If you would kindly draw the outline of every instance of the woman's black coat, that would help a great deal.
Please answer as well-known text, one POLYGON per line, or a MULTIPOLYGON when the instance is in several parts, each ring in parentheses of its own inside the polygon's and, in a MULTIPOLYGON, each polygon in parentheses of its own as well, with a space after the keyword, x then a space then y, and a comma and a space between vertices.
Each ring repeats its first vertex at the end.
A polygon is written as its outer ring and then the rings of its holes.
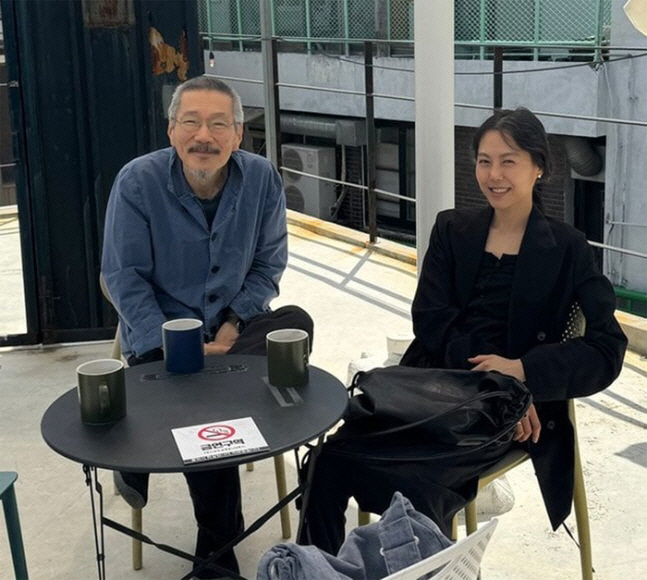
MULTIPOLYGON (((574 480, 574 432, 568 416, 567 399, 590 395, 607 387, 620 373, 627 340, 614 317, 615 297, 612 285, 597 269, 592 251, 583 234, 567 224, 548 218, 534 207, 530 216, 517 259, 510 300, 506 358, 522 360, 526 377, 526 385, 531 392, 542 424, 539 443, 528 445, 552 527, 557 528, 571 512, 574 480), (573 302, 578 302, 586 319, 586 329, 584 337, 561 341, 573 302)), ((415 338, 401 365, 443 367, 444 346, 455 331, 457 323, 469 302, 482 258, 493 212, 491 208, 441 211, 432 231, 412 309, 415 338)))

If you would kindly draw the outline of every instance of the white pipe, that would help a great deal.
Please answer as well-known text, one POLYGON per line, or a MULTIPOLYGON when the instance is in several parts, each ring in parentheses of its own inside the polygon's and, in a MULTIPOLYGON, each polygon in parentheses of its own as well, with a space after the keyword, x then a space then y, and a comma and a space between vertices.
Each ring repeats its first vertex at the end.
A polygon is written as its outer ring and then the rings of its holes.
POLYGON ((416 227, 418 266, 420 270, 432 227, 438 212, 454 206, 454 0, 414 0, 415 22, 414 34, 415 48, 415 106, 416 124, 415 128, 416 166, 416 227))

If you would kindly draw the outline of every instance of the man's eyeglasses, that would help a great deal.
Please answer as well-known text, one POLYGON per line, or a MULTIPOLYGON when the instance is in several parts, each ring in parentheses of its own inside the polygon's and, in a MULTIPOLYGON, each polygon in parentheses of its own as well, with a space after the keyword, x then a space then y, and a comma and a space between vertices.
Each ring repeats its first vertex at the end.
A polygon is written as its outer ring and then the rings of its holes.
MULTIPOLYGON (((235 122, 227 123, 223 121, 206 121, 206 126, 212 135, 216 135, 223 134, 236 124, 235 122)), ((187 134, 196 134, 202 126, 204 122, 193 119, 185 119, 187 120, 179 121, 178 123, 187 134)))

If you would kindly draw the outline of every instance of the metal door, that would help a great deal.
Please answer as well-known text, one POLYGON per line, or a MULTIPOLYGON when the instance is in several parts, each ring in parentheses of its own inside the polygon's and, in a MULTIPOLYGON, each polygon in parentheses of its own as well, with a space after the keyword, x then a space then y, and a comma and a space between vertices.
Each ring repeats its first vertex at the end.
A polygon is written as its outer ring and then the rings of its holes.
POLYGON ((71 2, 0 0, 7 65, 7 80, 1 88, 9 92, 14 148, 11 170, 15 173, 16 204, 21 250, 25 305, 25 327, 14 333, 0 331, 0 346, 25 343, 50 343, 108 338, 113 334, 117 316, 101 296, 98 280, 105 208, 115 174, 130 159, 167 144, 164 99, 181 80, 203 72, 195 1, 175 0, 87 0, 71 2))
POLYGON ((25 179, 24 152, 20 151, 21 141, 16 137, 24 124, 21 103, 15 99, 18 86, 15 62, 5 55, 15 53, 15 17, 13 4, 0 2, 0 273, 2 288, 0 292, 0 346, 35 343, 39 340, 38 310, 35 267, 30 200, 27 196, 18 196, 16 191, 24 189, 25 179))

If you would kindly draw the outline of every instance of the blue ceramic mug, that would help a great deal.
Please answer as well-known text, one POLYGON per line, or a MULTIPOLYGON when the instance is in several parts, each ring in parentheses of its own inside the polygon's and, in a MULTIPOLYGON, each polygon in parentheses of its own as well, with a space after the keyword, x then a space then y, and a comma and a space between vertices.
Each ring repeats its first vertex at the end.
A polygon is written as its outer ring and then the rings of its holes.
POLYGON ((167 321, 162 325, 163 335, 163 345, 166 370, 171 373, 179 373, 184 374, 198 372, 204 368, 204 353, 203 322, 197 319, 184 318, 167 321))

